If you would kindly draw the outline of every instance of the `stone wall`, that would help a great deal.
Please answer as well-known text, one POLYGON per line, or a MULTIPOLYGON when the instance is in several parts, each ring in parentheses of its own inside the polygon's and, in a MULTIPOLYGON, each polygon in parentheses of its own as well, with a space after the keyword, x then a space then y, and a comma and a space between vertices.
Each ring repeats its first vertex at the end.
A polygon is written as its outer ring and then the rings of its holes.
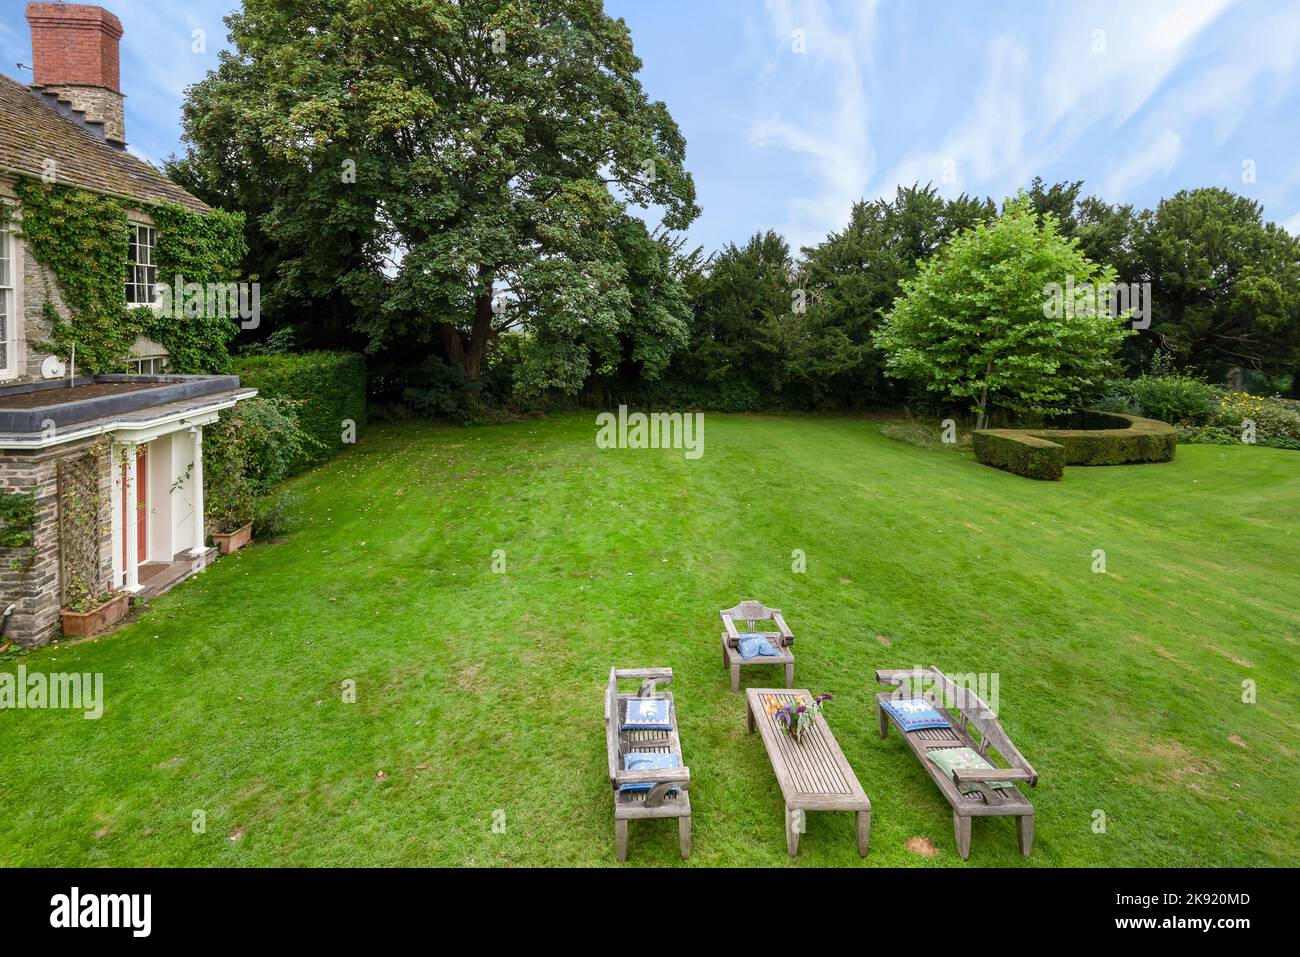
POLYGON ((0 548, 0 611, 12 601, 17 604, 5 635, 5 640, 14 639, 27 646, 40 645, 59 635, 61 630, 60 612, 63 604, 61 573, 58 489, 58 461, 81 457, 97 445, 103 447, 99 456, 99 533, 100 577, 95 590, 110 589, 112 580, 111 497, 113 493, 110 450, 104 437, 98 437, 42 450, 0 451, 0 489, 35 493, 34 543, 31 547, 22 549, 0 548))

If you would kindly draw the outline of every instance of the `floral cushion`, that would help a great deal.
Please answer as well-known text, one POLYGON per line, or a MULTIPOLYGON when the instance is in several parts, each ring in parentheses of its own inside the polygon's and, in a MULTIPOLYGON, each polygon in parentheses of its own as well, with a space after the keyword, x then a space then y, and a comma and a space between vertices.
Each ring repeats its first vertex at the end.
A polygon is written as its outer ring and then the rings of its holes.
POLYGON ((902 730, 907 731, 929 728, 951 728, 951 722, 941 714, 924 698, 891 698, 882 702, 882 707, 894 717, 902 730))
POLYGON ((625 719, 621 730, 671 730, 669 703, 666 699, 634 698, 626 701, 625 719))

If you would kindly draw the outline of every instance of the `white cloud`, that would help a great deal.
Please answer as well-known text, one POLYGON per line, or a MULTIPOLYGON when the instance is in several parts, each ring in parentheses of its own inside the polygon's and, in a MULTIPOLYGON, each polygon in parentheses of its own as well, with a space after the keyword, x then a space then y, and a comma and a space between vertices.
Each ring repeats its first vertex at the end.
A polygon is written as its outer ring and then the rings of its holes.
POLYGON ((1282 227, 1295 236, 1300 238, 1300 209, 1282 224, 1282 227))
POLYGON ((1125 158, 1109 175, 1103 193, 1113 201, 1123 201, 1131 189, 1159 173, 1169 174, 1180 156, 1182 145, 1182 137, 1170 128, 1148 137, 1142 146, 1125 158))
POLYGON ((796 122, 785 118, 781 104, 751 124, 750 139, 755 145, 779 147, 804 158, 808 176, 821 187, 816 195, 790 198, 786 204, 788 221, 779 228, 794 247, 822 240, 830 227, 841 225, 851 204, 862 196, 875 161, 870 137, 868 97, 870 79, 866 66, 875 37, 875 1, 852 7, 849 24, 833 23, 823 0, 766 0, 770 30, 792 63, 770 63, 765 71, 772 81, 789 80, 791 74, 811 75, 817 83, 825 82, 831 91, 827 109, 814 116, 803 116, 796 122), (792 50, 795 31, 800 31, 806 52, 797 53, 792 50))

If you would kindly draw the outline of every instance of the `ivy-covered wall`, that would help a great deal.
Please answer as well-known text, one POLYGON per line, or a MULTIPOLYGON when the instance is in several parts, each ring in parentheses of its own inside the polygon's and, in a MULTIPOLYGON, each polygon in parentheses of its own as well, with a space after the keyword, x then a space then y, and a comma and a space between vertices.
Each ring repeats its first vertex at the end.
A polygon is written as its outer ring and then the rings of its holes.
POLYGON ((29 343, 32 348, 68 358, 75 342, 78 370, 91 374, 126 371, 130 347, 141 334, 163 345, 171 356, 170 369, 182 373, 224 372, 231 361, 227 346, 237 327, 229 317, 207 316, 177 318, 156 314, 149 307, 127 308, 125 289, 125 266, 129 246, 128 209, 135 208, 148 214, 157 228, 156 257, 159 283, 171 284, 179 274, 185 283, 224 283, 236 281, 238 265, 245 251, 242 214, 214 210, 202 214, 172 203, 128 205, 125 201, 83 190, 21 178, 13 186, 22 211, 18 230, 31 256, 53 273, 68 314, 63 316, 50 300, 43 307, 51 329, 49 341, 29 343))

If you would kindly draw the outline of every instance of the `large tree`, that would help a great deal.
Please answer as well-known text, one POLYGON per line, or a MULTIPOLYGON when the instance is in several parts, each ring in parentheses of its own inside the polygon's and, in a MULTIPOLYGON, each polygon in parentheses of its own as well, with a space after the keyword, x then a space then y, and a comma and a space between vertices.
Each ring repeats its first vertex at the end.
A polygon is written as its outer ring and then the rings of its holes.
POLYGON ((646 337, 680 338, 681 309, 644 302, 657 285, 633 274, 652 252, 627 218, 628 205, 659 209, 664 228, 683 229, 698 215, 691 176, 683 169, 685 142, 663 103, 649 101, 636 77, 639 67, 625 23, 605 16, 600 0, 245 0, 243 9, 227 18, 233 48, 208 77, 189 91, 184 122, 191 178, 233 198, 247 197, 275 253, 279 300, 309 303, 345 300, 371 348, 437 348, 474 381, 495 338, 510 327, 527 326, 547 349, 528 378, 533 387, 575 388, 572 370, 617 362, 626 335, 640 340, 651 371, 661 366, 646 337))
POLYGON ((804 249, 800 285, 807 288, 806 310, 790 310, 767 324, 766 337, 779 346, 789 378, 806 384, 817 401, 857 405, 887 398, 881 357, 870 336, 901 291, 901 282, 915 275, 920 265, 957 233, 997 214, 994 203, 963 195, 950 199, 943 198, 932 185, 899 187, 893 197, 855 203, 844 230, 831 233, 823 243, 804 249))
POLYGON ((1179 192, 1144 214, 1136 251, 1152 285, 1153 318, 1150 336, 1142 336, 1149 353, 1158 345, 1181 365, 1220 379, 1233 366, 1258 369, 1274 375, 1293 370, 1300 382, 1300 242, 1278 225, 1264 222, 1259 203, 1221 188, 1204 188, 1179 192))
POLYGON ((999 219, 961 233, 923 264, 916 278, 902 282, 903 294, 874 336, 892 373, 912 380, 942 400, 967 404, 977 415, 977 428, 985 427, 993 407, 1021 413, 1059 411, 1097 389, 1114 368, 1113 356, 1125 335, 1126 316, 1107 316, 1110 300, 1103 288, 1114 280, 1114 269, 1093 264, 1080 251, 1076 242, 1061 237, 1054 214, 1037 215, 1027 195, 1008 200, 999 219))

